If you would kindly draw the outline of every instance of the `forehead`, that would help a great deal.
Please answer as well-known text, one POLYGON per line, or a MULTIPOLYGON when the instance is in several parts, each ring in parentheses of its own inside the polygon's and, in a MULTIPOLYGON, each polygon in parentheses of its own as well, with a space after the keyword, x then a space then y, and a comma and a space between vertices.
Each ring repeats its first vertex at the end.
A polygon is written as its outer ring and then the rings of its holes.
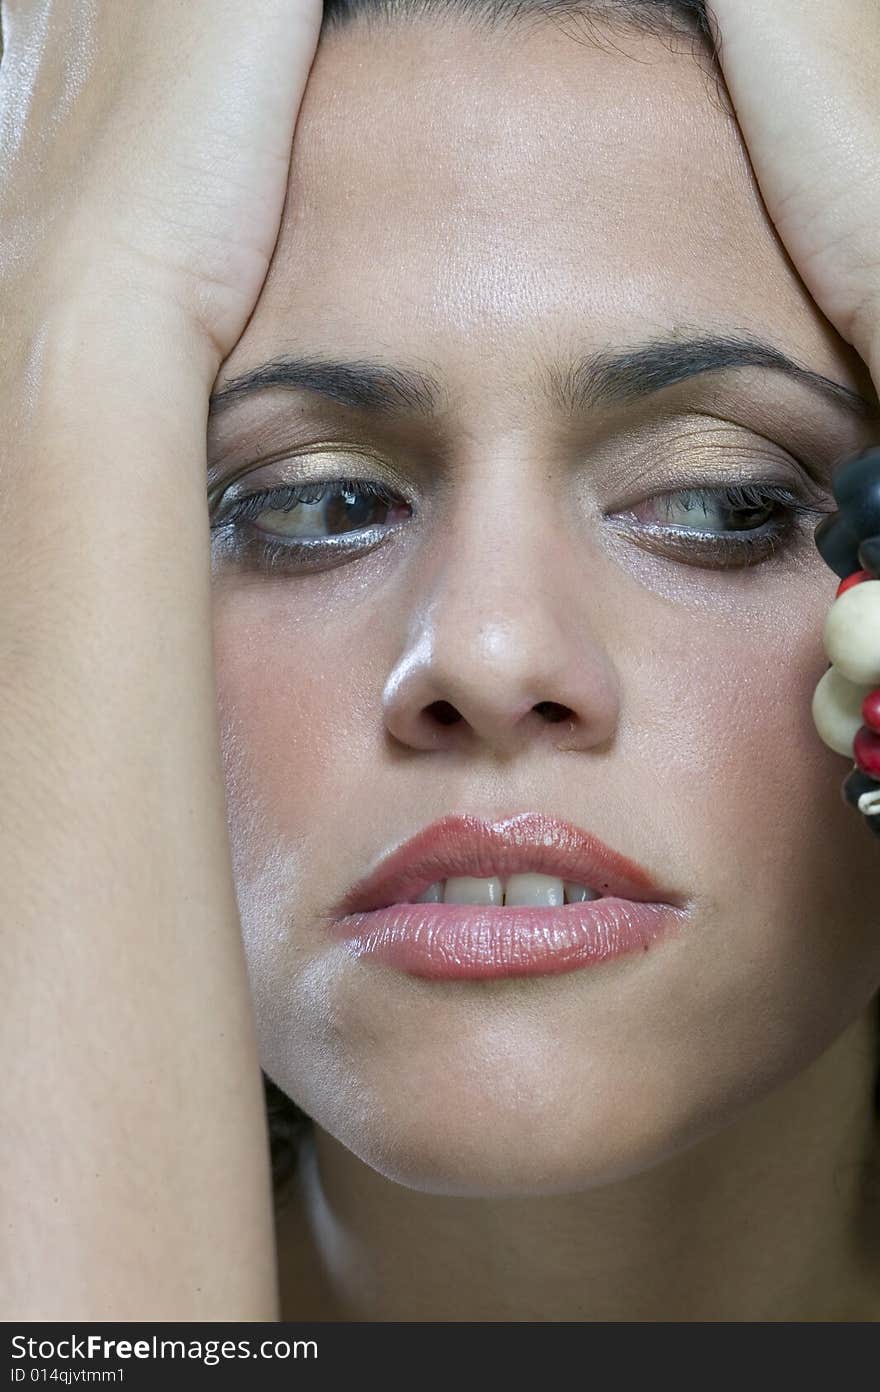
POLYGON ((705 56, 698 62, 690 41, 619 32, 587 42, 548 24, 493 32, 447 21, 352 26, 321 41, 312 69, 295 133, 288 198, 275 257, 249 328, 225 366, 221 379, 280 349, 401 358, 439 365, 459 395, 475 387, 475 362, 483 394, 502 359, 507 390, 516 390, 517 363, 564 352, 567 342, 621 342, 680 323, 730 326, 734 307, 736 327, 792 334, 802 346, 806 296, 766 215, 736 123, 724 105, 705 56))

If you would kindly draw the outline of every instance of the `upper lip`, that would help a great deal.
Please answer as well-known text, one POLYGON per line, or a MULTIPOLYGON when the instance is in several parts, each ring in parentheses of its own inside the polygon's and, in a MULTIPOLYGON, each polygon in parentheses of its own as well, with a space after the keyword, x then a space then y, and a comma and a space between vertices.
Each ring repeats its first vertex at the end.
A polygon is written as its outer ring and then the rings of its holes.
POLYGON ((450 815, 430 825, 382 857, 372 870, 350 888, 337 908, 338 915, 367 912, 414 899, 432 883, 455 876, 487 877, 534 872, 589 886, 603 894, 636 901, 684 904, 684 898, 656 884, 644 868, 606 845, 597 835, 554 817, 526 812, 492 822, 472 815, 450 815))

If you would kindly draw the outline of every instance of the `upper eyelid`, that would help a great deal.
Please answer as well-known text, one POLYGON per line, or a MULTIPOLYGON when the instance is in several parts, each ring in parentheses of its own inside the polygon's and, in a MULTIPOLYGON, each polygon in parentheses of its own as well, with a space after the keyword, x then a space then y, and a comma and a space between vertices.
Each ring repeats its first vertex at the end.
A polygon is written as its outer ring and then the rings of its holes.
MULTIPOLYGON (((378 450, 357 443, 347 444, 325 441, 280 450, 256 462, 252 461, 227 475, 210 469, 207 494, 209 506, 213 505, 240 480, 278 464, 311 457, 356 455, 370 461, 380 472, 383 481, 389 486, 394 486, 385 474, 388 468, 378 450)), ((301 483, 305 486, 323 481, 331 482, 348 475, 348 471, 339 470, 334 474, 328 469, 322 473, 321 478, 307 478, 287 481, 291 487, 301 483)), ((284 486, 284 481, 278 480, 252 491, 268 491, 271 487, 284 486)), ((365 475, 365 481, 370 481, 369 475, 365 475)))
MULTIPOLYGON (((230 474, 215 477, 208 489, 208 503, 211 510, 242 480, 277 465, 312 459, 319 461, 325 457, 340 459, 357 456, 364 466, 363 482, 378 481, 398 493, 402 500, 414 506, 418 483, 414 478, 402 478, 400 467, 390 464, 383 450, 356 440, 331 437, 279 449, 261 459, 243 465, 230 474)), ((830 486, 808 462, 792 449, 764 435, 752 426, 697 410, 694 415, 713 422, 708 431, 727 429, 750 436, 789 461, 797 471, 798 479, 792 479, 793 486, 799 483, 814 501, 830 498, 830 486)), ((657 479, 643 497, 695 487, 721 488, 742 480, 738 477, 702 477, 697 465, 697 474, 671 481, 657 479)), ((249 493, 268 491, 277 487, 331 483, 343 477, 354 477, 350 470, 316 467, 316 474, 302 478, 275 479, 249 489, 249 493)), ((655 422, 641 447, 650 449, 664 440, 664 426, 681 417, 677 411, 672 417, 655 422), (660 439, 654 435, 659 425, 660 439)), ((678 452, 685 437, 673 436, 669 443, 678 452)), ((742 447, 750 456, 758 452, 760 446, 754 444, 742 447)), ((630 486, 624 469, 623 489, 630 486)), ((697 435, 701 427, 695 423, 691 434, 697 435)), ((735 453, 738 447, 731 445, 728 452, 735 453)), ((616 433, 605 444, 613 444, 616 433)), ((745 479, 752 482, 769 480, 745 479)), ((454 482, 446 479, 446 487, 454 482)))

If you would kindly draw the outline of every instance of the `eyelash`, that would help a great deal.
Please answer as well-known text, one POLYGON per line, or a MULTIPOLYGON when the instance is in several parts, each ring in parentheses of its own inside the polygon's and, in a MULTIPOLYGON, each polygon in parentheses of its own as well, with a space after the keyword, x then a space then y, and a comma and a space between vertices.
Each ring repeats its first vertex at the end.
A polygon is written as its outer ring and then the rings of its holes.
MULTIPOLYGON (((811 505, 785 487, 772 481, 681 489, 653 496, 658 499, 683 500, 685 506, 692 506, 695 500, 708 507, 720 502, 733 510, 754 511, 775 503, 785 515, 758 528, 746 529, 742 534, 710 532, 658 523, 640 524, 648 536, 665 538, 663 545, 686 552, 691 564, 702 564, 694 555, 703 555, 711 567, 727 569, 759 563, 783 553, 803 535, 807 524, 812 532, 818 519, 832 510, 833 504, 826 507, 811 505)), ((313 503, 343 493, 351 493, 357 501, 373 500, 390 508, 408 505, 401 497, 379 481, 345 478, 337 478, 294 485, 286 485, 248 495, 231 504, 212 526, 212 531, 231 530, 267 511, 290 511, 300 503, 313 503)), ((326 539, 291 543, 266 538, 257 532, 244 542, 260 570, 306 569, 304 562, 329 551, 326 539)), ((362 528, 338 534, 343 560, 364 550, 363 541, 359 549, 356 538, 376 528, 362 528), (346 548, 345 537, 353 538, 346 548)))
MULTIPOLYGON (((697 488, 685 488, 656 496, 661 499, 680 499, 689 507, 695 499, 709 507, 714 503, 724 504, 732 511, 763 509, 775 503, 783 515, 759 528, 744 529, 741 533, 701 532, 695 528, 668 526, 658 523, 642 525, 646 535, 665 538, 663 545, 711 558, 711 564, 723 570, 758 564, 781 555, 803 537, 808 528, 811 536, 819 519, 835 509, 832 500, 823 506, 807 502, 784 486, 770 481, 697 488)), ((699 558, 691 564, 701 564, 699 558)))

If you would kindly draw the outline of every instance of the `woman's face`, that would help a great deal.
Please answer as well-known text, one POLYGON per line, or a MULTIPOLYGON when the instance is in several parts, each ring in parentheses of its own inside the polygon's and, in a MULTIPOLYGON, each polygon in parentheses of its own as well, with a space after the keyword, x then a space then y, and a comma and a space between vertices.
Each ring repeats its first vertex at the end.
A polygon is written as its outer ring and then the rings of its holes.
MULTIPOLYGON (((777 483, 813 506, 834 507, 826 482, 834 462, 880 436, 877 428, 782 372, 747 366, 693 376, 638 398, 562 404, 551 388, 585 384, 584 360, 654 340, 751 334, 875 402, 866 369, 811 302, 767 217, 736 125, 690 47, 622 33, 600 47, 544 26, 493 35, 440 23, 347 30, 320 44, 298 125, 282 233, 261 299, 216 386, 280 355, 366 360, 429 373, 437 385, 433 412, 404 392, 394 414, 278 386, 235 398, 210 421, 210 484, 246 491, 329 477, 381 482, 402 501, 397 513, 366 503, 342 511, 353 543, 345 555, 261 566, 252 525, 214 534, 216 669, 235 872, 264 1069, 334 1139, 384 1175, 419 1190, 465 1194, 538 1194, 580 1189, 637 1173, 710 1134, 813 1061, 867 1006, 880 981, 874 890, 880 886, 878 845, 840 796, 849 763, 823 746, 812 724, 811 695, 827 664, 820 633, 837 584, 811 540, 818 515, 795 516, 786 543, 772 555, 762 541, 781 508, 729 499, 732 483, 777 483), (645 951, 567 973, 478 981, 432 981, 354 956, 328 929, 330 909, 383 853, 449 812, 496 820, 527 810, 550 814, 593 832, 692 903, 681 930, 645 951), (572 718, 553 724, 532 708, 544 701, 568 706, 572 718), (378 524, 383 544, 358 551, 356 530, 378 524), (748 529, 759 540, 745 561, 732 548, 748 529), (322 441, 337 446, 332 457, 301 452, 322 441), (440 701, 461 718, 437 720, 440 701)), ((263 538, 321 540, 320 509, 279 510, 260 515, 263 538)))

